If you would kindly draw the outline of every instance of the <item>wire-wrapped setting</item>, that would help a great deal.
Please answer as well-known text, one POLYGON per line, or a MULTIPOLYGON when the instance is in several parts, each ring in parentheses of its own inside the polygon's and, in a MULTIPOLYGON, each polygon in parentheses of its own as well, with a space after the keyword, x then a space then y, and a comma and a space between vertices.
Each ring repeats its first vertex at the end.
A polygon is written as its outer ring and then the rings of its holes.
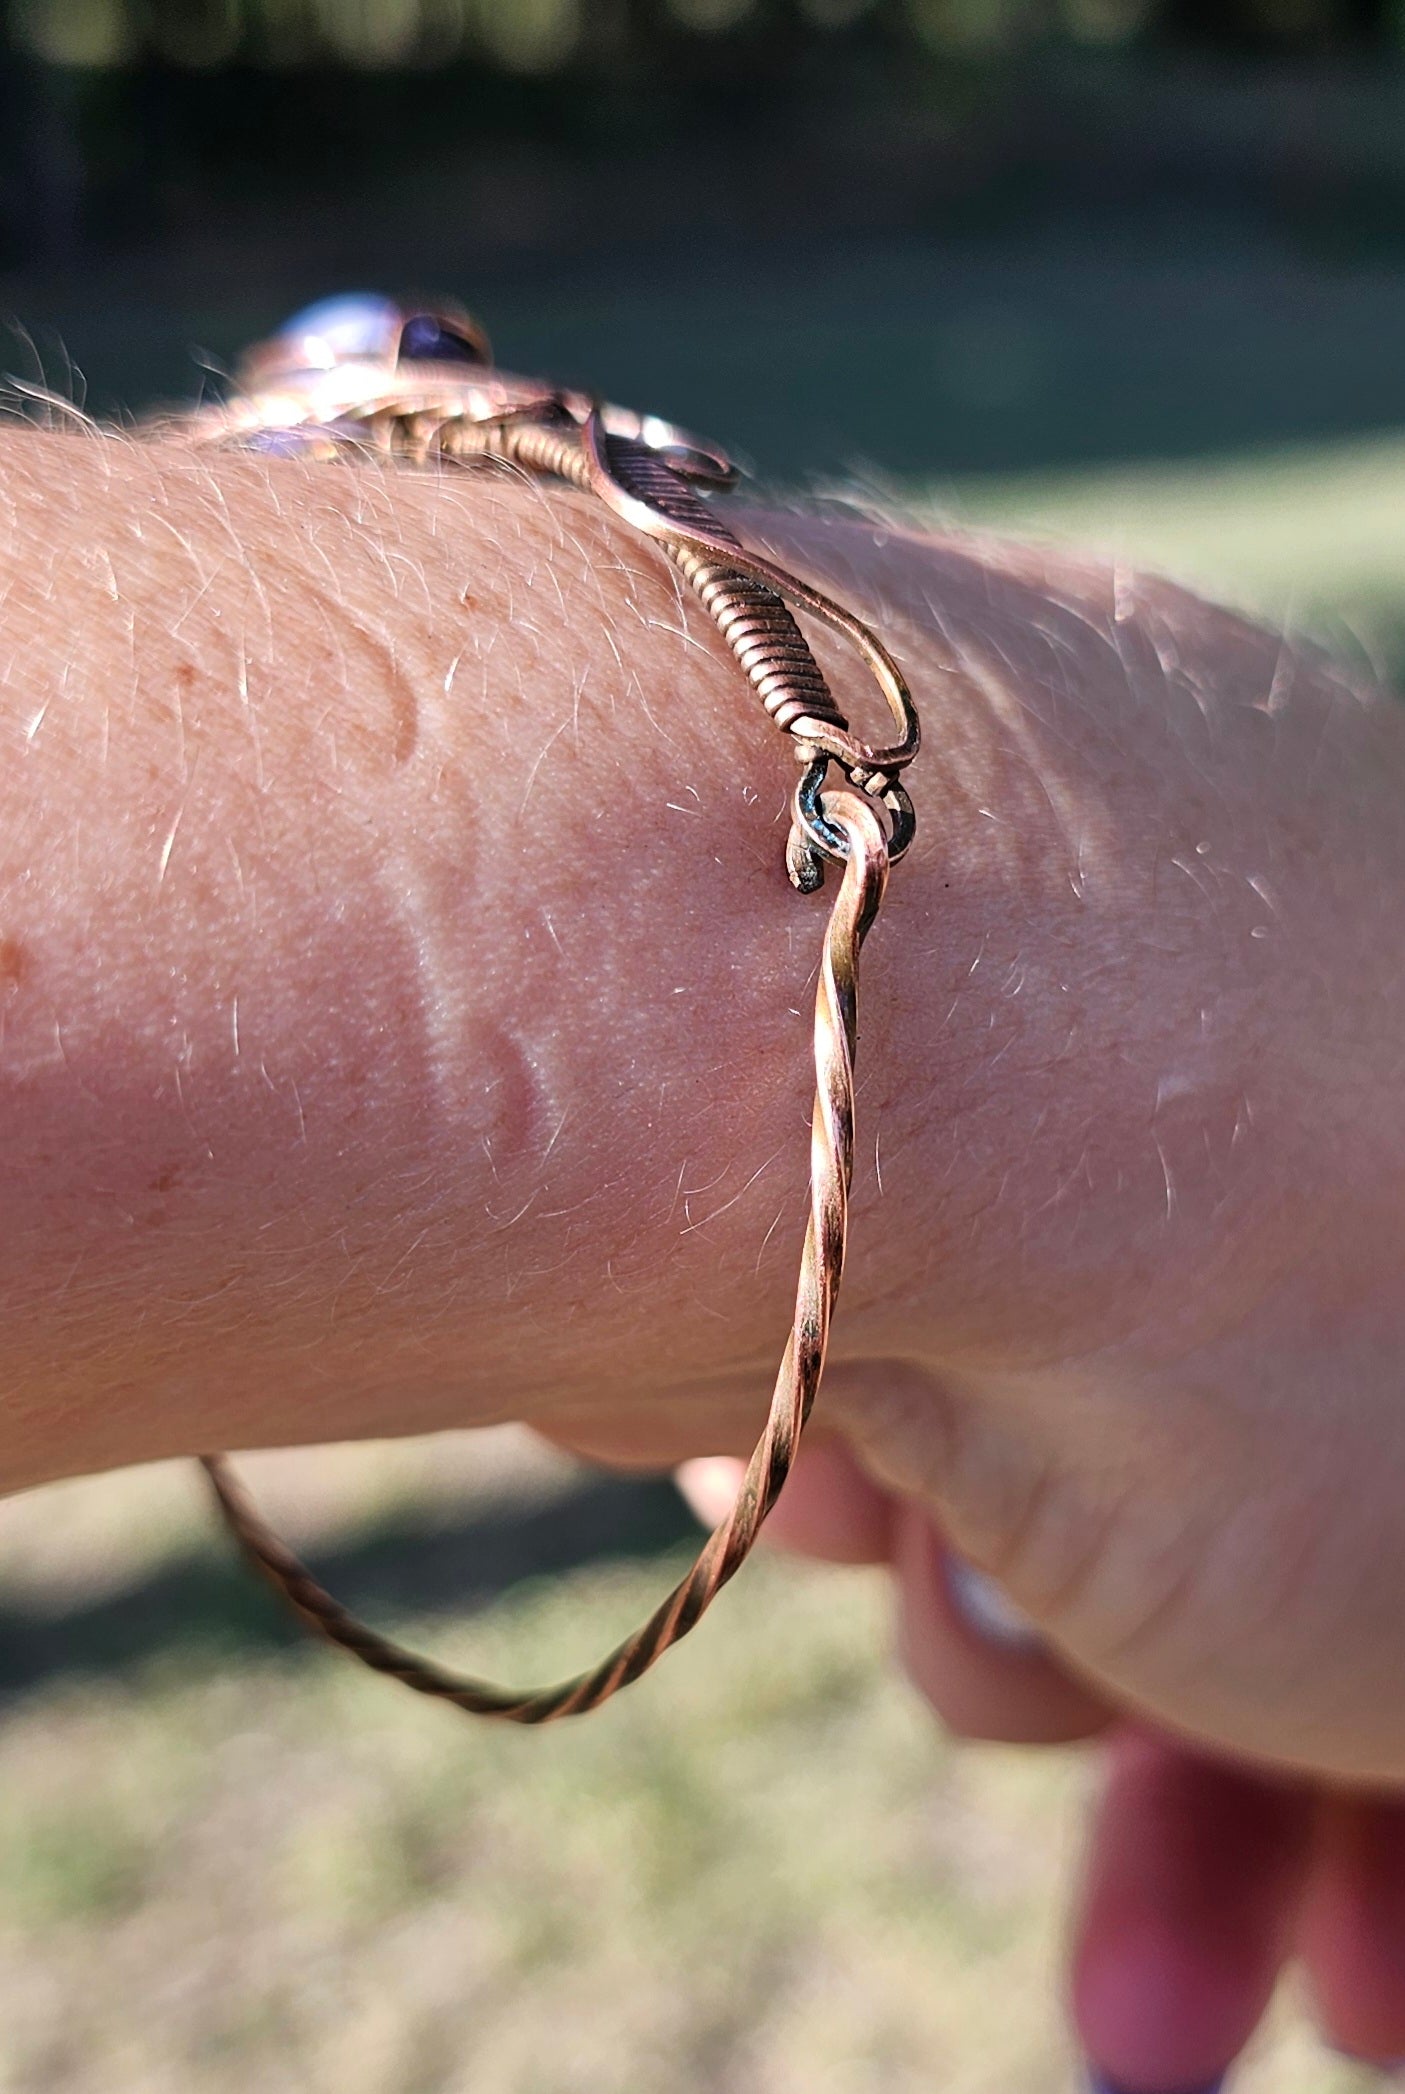
POLYGON ((248 1558, 310 1627, 369 1666, 418 1692, 478 1715, 534 1725, 589 1711, 644 1673, 693 1628, 748 1555, 789 1474, 820 1383, 845 1258, 854 1146, 854 1066, 860 949, 883 899, 889 867, 909 844, 914 816, 900 776, 918 749, 918 720, 900 670, 875 633, 843 606, 742 544, 697 490, 729 486, 736 474, 724 454, 664 422, 496 370, 482 329, 456 310, 404 311, 380 300, 338 300, 310 310, 248 361, 249 390, 224 407, 200 411, 183 425, 190 440, 341 459, 377 451, 415 463, 479 464, 493 458, 574 485, 658 545, 715 623, 773 723, 790 737, 800 764, 786 868, 802 892, 819 886, 827 862, 843 868, 828 919, 815 1004, 809 1210, 792 1321, 765 1425, 734 1504, 683 1578, 645 1624, 592 1669, 551 1688, 518 1692, 454 1672, 395 1643, 350 1615, 268 1525, 224 1455, 202 1458, 221 1513, 248 1558), (876 682, 898 729, 897 741, 876 749, 853 735, 794 613, 807 611, 851 644, 876 682), (832 792, 823 783, 832 763, 848 782, 832 792))

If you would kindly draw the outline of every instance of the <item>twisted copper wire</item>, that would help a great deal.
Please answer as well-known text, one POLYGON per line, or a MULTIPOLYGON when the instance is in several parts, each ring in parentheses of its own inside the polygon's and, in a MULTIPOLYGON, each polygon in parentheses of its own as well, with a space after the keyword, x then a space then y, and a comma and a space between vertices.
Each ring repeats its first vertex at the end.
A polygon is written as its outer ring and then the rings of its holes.
MULTIPOLYGON (((380 451, 413 462, 496 458, 592 494, 659 547, 706 609, 776 725, 789 734, 805 767, 796 795, 787 864, 792 882, 806 892, 820 884, 825 861, 840 861, 844 874, 828 920, 815 1008, 810 1204, 792 1323, 766 1422, 732 1510, 649 1620, 592 1669, 553 1688, 519 1693, 446 1670, 363 1625, 329 1594, 266 1522, 223 1455, 202 1460, 220 1509, 246 1555, 308 1625, 376 1671, 475 1714, 533 1725, 588 1711, 638 1677, 689 1632, 746 1558, 786 1479, 819 1385, 845 1255, 852 1158, 858 955, 884 894, 888 870, 910 841, 913 813, 900 776, 918 748, 918 720, 901 673, 876 634, 844 607, 742 544, 696 489, 730 485, 735 472, 723 454, 667 424, 484 367, 466 379, 458 368, 413 367, 369 354, 305 367, 276 343, 254 355, 250 370, 272 389, 196 415, 186 427, 192 442, 256 443, 269 433, 304 440, 310 457, 380 451), (898 741, 878 749, 855 739, 790 606, 810 611, 851 643, 871 672, 899 729, 898 741), (851 783, 839 793, 821 790, 827 764, 837 763, 851 783), (886 831, 873 808, 877 799, 889 812, 886 831)), ((464 316, 445 311, 433 317, 485 356, 486 340, 464 316)), ((384 321, 388 341, 401 333, 391 314, 384 321)))
POLYGON ((692 1629, 747 1556, 789 1473, 819 1384, 845 1256, 854 1131, 854 1081, 859 953, 883 896, 888 870, 887 842, 877 817, 856 793, 827 795, 826 813, 843 831, 850 846, 826 931, 814 1018, 815 1094, 812 1117, 809 1216, 801 1258, 792 1326, 776 1379, 768 1418, 731 1512, 713 1532, 691 1569, 644 1624, 592 1669, 553 1687, 519 1693, 455 1672, 404 1648, 358 1620, 330 1595, 262 1518, 225 1456, 202 1459, 223 1515, 247 1556, 309 1626, 371 1667, 414 1690, 472 1713, 531 1725, 589 1711, 644 1673, 692 1629))

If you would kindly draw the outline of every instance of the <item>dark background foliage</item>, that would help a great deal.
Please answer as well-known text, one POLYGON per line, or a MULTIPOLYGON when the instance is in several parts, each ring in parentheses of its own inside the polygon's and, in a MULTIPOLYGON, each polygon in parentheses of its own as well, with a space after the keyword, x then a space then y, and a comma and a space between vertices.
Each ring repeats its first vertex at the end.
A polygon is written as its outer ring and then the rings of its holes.
POLYGON ((907 478, 1213 450, 1368 429, 1405 419, 1405 284, 1397 265, 1405 207, 1405 12, 1397 0, 571 0, 10 0, 0 7, 0 309, 25 326, 7 363, 111 410, 185 393, 291 305, 349 282, 446 289, 484 310, 507 362, 550 367, 718 430, 783 479, 861 469, 907 478))

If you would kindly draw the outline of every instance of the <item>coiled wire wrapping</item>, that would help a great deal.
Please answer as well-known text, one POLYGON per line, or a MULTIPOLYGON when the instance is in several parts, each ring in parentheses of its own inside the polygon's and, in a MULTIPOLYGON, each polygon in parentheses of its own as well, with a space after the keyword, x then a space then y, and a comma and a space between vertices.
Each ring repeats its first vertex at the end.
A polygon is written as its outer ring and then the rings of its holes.
MULTIPOLYGON (((775 589, 744 569, 745 554, 738 539, 681 474, 641 441, 606 435, 600 447, 609 476, 629 496, 686 537, 657 536, 655 542, 678 569, 717 625, 777 727, 800 734, 806 722, 822 723, 843 732, 849 727, 792 612, 775 589)), ((485 429, 470 426, 454 431, 453 454, 464 458, 480 447, 533 470, 568 480, 584 492, 599 492, 596 474, 574 424, 560 430, 525 419, 485 429)))
POLYGON ((883 898, 889 867, 911 835, 911 809, 898 774, 917 748, 918 726, 903 679, 876 637, 847 611, 745 550, 680 470, 640 438, 609 433, 597 411, 582 422, 540 405, 535 411, 476 422, 462 417, 380 412, 360 425, 372 442, 418 459, 497 456, 600 497, 657 542, 710 613, 774 722, 791 735, 806 769, 797 788, 787 863, 793 883, 807 892, 819 884, 825 857, 842 862, 842 879, 828 918, 815 1004, 809 1210, 791 1325, 765 1425, 732 1509, 703 1546, 693 1566, 647 1621, 594 1667, 553 1687, 519 1692, 455 1672, 382 1636, 342 1607, 265 1521, 224 1455, 201 1458, 219 1509, 246 1556, 308 1626, 370 1667, 421 1693, 477 1715, 533 1725, 587 1712, 645 1673, 692 1629, 747 1557, 788 1476, 819 1386, 845 1257, 854 1146, 854 1067, 860 951, 883 898), (854 740, 781 588, 849 637, 879 681, 904 734, 888 752, 870 752, 854 740), (819 789, 827 760, 838 760, 852 782, 836 792, 819 789), (886 832, 869 795, 882 800, 891 818, 886 832))

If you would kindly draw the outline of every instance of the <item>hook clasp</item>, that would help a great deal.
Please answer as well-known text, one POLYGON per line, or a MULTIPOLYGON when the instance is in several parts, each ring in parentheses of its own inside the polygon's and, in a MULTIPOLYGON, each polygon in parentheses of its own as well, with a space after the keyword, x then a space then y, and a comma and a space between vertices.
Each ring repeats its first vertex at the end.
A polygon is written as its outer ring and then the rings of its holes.
POLYGON ((792 823, 786 851, 787 872, 793 886, 803 893, 815 892, 823 883, 825 863, 843 864, 849 856, 849 841, 844 828, 829 817, 824 808, 824 786, 831 762, 837 763, 851 788, 884 808, 888 817, 887 844, 888 863, 895 863, 906 853, 916 831, 915 809, 897 771, 876 773, 859 763, 825 752, 815 754, 800 749, 805 766, 792 797, 792 823))

